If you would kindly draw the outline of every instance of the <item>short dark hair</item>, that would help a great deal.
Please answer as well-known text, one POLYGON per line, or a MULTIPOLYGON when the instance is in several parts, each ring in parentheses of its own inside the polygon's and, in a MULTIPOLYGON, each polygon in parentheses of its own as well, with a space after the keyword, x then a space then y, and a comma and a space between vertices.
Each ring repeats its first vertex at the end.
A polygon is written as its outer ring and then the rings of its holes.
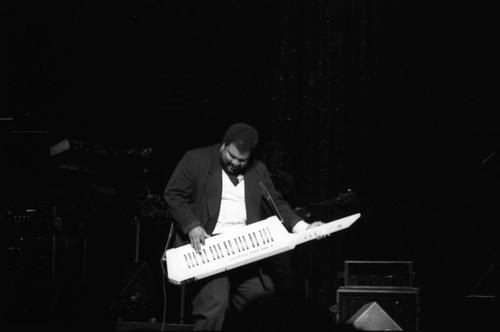
POLYGON ((235 123, 228 128, 223 138, 223 142, 226 146, 232 143, 237 147, 239 151, 244 152, 251 152, 254 150, 258 143, 259 136, 257 130, 253 127, 245 123, 235 123))

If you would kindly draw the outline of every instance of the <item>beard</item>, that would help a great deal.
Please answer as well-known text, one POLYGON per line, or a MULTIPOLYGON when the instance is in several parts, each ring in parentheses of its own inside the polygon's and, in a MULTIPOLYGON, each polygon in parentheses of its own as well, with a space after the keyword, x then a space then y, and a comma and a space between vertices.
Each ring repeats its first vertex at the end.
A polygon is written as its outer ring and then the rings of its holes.
POLYGON ((242 174, 244 171, 246 167, 244 166, 235 166, 231 164, 231 162, 226 160, 221 156, 220 160, 221 166, 223 169, 227 174, 236 176, 242 174))
POLYGON ((234 175, 238 175, 242 173, 243 173, 244 168, 240 166, 234 167, 236 166, 231 165, 231 163, 227 162, 222 162, 222 167, 227 174, 234 175))

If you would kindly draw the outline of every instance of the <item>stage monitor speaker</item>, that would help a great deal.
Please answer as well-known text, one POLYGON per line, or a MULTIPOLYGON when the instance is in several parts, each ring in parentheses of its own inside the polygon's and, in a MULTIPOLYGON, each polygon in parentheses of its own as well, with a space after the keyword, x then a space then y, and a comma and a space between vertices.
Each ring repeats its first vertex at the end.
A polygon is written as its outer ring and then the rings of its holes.
POLYGON ((364 306, 376 302, 397 324, 403 331, 418 331, 419 327, 419 288, 394 288, 390 289, 386 288, 367 288, 341 287, 337 291, 337 303, 338 307, 337 316, 337 322, 344 325, 352 317, 364 306))
POLYGON ((371 302, 362 306, 346 323, 353 325, 356 329, 360 330, 371 331, 402 331, 402 328, 386 313, 384 309, 377 304, 377 302, 371 302))

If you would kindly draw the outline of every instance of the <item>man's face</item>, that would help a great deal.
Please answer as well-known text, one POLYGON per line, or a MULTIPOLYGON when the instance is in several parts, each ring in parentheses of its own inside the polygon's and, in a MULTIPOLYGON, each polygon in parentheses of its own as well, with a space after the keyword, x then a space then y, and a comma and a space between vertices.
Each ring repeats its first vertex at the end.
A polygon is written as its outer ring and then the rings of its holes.
POLYGON ((228 174, 235 175, 241 174, 248 163, 251 154, 248 152, 243 153, 239 151, 237 147, 232 143, 226 146, 224 142, 221 147, 220 153, 221 157, 221 163, 222 167, 228 174))

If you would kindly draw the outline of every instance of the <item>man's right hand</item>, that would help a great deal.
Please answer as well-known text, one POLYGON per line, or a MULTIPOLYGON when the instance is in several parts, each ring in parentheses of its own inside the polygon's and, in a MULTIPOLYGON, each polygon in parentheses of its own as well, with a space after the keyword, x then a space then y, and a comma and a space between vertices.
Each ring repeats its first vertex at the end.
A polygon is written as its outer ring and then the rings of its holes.
POLYGON ((191 245, 198 254, 201 250, 201 245, 205 245, 205 238, 207 238, 211 236, 200 226, 196 226, 196 227, 191 230, 190 230, 188 234, 190 239, 191 245))

